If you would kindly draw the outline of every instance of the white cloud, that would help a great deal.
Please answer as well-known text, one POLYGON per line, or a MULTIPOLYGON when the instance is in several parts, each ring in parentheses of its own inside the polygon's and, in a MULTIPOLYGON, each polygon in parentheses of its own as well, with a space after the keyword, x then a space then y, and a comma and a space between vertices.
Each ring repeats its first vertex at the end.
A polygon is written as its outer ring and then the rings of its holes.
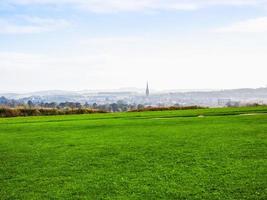
POLYGON ((63 28, 69 25, 69 21, 68 23, 67 21, 62 19, 42 18, 26 16, 19 16, 15 18, 17 19, 11 18, 13 19, 0 19, 0 34, 21 34, 38 33, 52 31, 63 28), (16 23, 19 21, 21 23, 16 23))
POLYGON ((70 53, 65 53, 65 55, 60 55, 55 52, 48 54, 27 53, 13 52, 8 51, 6 52, 0 52, 0 69, 1 73, 0 86, 0 90, 11 91, 19 91, 40 90, 38 89, 45 90, 51 88, 61 88, 65 87, 74 90, 77 85, 81 86, 86 86, 86 81, 90 80, 93 84, 95 80, 94 76, 98 76, 97 78, 101 77, 102 65, 106 66, 105 60, 107 59, 105 55, 99 55, 77 54, 73 55, 70 53))
POLYGON ((118 46, 125 45, 132 45, 141 42, 145 41, 145 37, 131 36, 121 36, 119 37, 97 37, 87 38, 83 38, 79 40, 79 44, 86 46, 91 46, 95 45, 103 47, 104 46, 112 46, 114 47, 120 45, 118 46))
POLYGON ((233 24, 228 26, 219 28, 214 30, 215 32, 230 33, 236 32, 239 33, 262 33, 267 32, 267 17, 259 17, 261 18, 251 19, 247 20, 236 23, 233 24))
POLYGON ((4 52, 0 52, 0 69, 5 68, 19 70, 31 70, 36 71, 34 70, 48 71, 57 70, 62 71, 66 70, 71 69, 75 66, 75 70, 86 68, 89 66, 91 66, 90 70, 94 70, 98 68, 92 66, 98 66, 98 64, 102 64, 102 60, 106 58, 105 55, 86 55, 82 54, 80 55, 74 54, 76 55, 71 55, 67 54, 66 56, 60 55, 37 54, 36 53, 4 52))
POLYGON ((60 6, 65 5, 69 5, 88 10, 92 12, 116 12, 139 11, 148 11, 169 10, 194 10, 202 7, 218 5, 232 5, 236 6, 249 5, 253 6, 260 5, 267 5, 267 0, 56 0, 58 1, 52 0, 6 0, 7 4, 18 5, 28 5, 32 4, 49 5, 56 5, 60 6))
POLYGON ((89 89, 108 89, 133 86, 142 87, 147 80, 151 83, 153 88, 161 89, 184 88, 190 89, 195 88, 224 88, 247 87, 258 87, 266 84, 265 74, 267 62, 265 58, 266 46, 267 41, 263 42, 259 38, 250 45, 241 43, 242 39, 236 36, 234 45, 227 39, 207 36, 188 40, 179 38, 166 38, 163 40, 157 37, 148 37, 144 38, 136 36, 129 36, 127 37, 114 37, 92 38, 82 39, 81 43, 73 45, 72 49, 64 48, 60 51, 53 49, 48 53, 40 54, 11 53, 13 52, 0 53, 0 69, 1 73, 0 86, 0 90, 33 90, 60 89, 72 90, 89 89), (262 43, 263 47, 258 46, 262 43))

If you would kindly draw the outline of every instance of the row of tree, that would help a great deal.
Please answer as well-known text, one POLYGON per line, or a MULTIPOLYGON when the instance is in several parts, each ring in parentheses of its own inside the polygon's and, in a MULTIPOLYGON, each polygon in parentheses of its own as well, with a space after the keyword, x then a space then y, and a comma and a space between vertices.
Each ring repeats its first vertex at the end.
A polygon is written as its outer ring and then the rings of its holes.
POLYGON ((202 108, 197 106, 185 107, 181 107, 178 105, 171 107, 157 106, 159 107, 152 107, 147 105, 137 104, 128 104, 122 101, 117 101, 116 103, 106 104, 102 104, 98 105, 97 103, 90 104, 88 103, 82 104, 78 102, 64 102, 60 103, 52 102, 34 102, 30 100, 25 103, 18 102, 14 100, 9 100, 0 96, 0 117, 5 117, 28 116, 51 115, 81 114, 97 113, 116 112, 127 112, 132 111, 130 112, 153 111, 171 110, 190 109, 195 109, 202 108))
POLYGON ((0 107, 10 108, 14 108, 35 109, 39 109, 43 108, 52 109, 61 109, 67 110, 84 109, 88 109, 101 111, 110 112, 124 112, 134 110, 139 110, 144 108, 145 106, 141 104, 128 104, 123 101, 120 100, 115 103, 107 104, 99 104, 95 103, 91 104, 88 103, 82 104, 78 102, 63 102, 59 103, 53 102, 35 102, 31 100, 29 100, 26 102, 24 102, 16 100, 10 100, 4 97, 0 97, 0 107))

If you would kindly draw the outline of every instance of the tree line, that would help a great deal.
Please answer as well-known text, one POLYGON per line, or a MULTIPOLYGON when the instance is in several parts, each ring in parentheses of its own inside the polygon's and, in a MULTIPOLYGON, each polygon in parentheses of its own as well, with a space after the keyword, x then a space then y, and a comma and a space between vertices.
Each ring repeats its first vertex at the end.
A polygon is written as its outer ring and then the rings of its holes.
POLYGON ((155 111, 172 110, 199 109, 203 107, 195 106, 182 107, 178 105, 169 107, 159 106, 155 106, 155 107, 147 105, 139 104, 128 104, 121 100, 117 101, 116 103, 104 104, 99 104, 95 103, 91 104, 87 103, 82 104, 78 102, 63 102, 59 103, 53 102, 36 102, 29 100, 25 103, 23 102, 19 102, 15 100, 9 100, 4 97, 0 97, 0 117, 5 117, 28 116, 54 115, 82 114, 100 113, 123 112, 134 112, 155 111))

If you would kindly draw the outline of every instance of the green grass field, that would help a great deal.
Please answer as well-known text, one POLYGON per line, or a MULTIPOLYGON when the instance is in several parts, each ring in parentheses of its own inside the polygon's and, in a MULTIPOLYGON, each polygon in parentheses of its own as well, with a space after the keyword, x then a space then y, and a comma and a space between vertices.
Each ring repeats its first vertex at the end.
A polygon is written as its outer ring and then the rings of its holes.
POLYGON ((129 199, 220 199, 224 200, 233 199, 267 199, 267 107, 247 108, 212 109, 196 110, 131 113, 103 114, 60 116, 42 117, 4 118, 0 119, 0 199, 129 199))

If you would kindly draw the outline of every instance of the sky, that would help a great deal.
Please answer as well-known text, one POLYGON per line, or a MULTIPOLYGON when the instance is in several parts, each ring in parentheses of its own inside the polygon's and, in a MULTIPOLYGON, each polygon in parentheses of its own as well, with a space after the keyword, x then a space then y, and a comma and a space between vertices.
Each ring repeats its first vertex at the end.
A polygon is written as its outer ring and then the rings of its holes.
POLYGON ((67 90, 71 91, 128 88, 145 88, 147 80, 152 89, 157 90, 190 89, 222 89, 267 87, 267 0, 56 0, 0 0, 0 92, 25 92, 47 90, 67 90))

